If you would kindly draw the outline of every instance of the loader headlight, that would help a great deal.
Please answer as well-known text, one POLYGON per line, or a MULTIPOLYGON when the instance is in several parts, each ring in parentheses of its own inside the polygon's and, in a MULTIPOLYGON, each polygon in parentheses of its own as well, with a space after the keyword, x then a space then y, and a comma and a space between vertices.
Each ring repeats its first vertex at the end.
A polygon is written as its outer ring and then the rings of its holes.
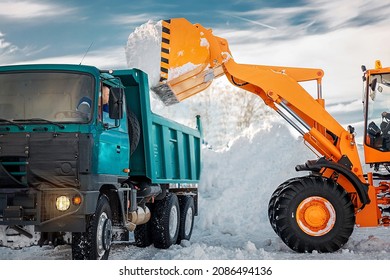
POLYGON ((60 196, 56 198, 56 208, 60 211, 65 211, 69 209, 70 205, 71 202, 69 197, 65 196, 60 196))

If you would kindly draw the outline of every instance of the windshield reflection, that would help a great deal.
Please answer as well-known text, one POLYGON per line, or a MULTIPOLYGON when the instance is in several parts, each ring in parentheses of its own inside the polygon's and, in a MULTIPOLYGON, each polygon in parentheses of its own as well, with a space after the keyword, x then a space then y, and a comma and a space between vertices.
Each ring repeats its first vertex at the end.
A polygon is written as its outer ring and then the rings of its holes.
POLYGON ((60 122, 89 122, 91 118, 94 84, 94 80, 92 76, 81 73, 59 72, 34 72, 0 73, 0 118, 12 121, 17 120, 17 122, 41 119, 57 123, 60 122))

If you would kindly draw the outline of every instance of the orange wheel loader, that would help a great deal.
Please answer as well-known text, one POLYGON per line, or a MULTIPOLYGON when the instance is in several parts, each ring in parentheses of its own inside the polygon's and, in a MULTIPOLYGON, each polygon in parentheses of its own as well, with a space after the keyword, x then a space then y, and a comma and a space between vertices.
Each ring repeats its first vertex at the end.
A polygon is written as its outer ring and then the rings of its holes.
POLYGON ((307 176, 293 178, 279 185, 271 196, 268 209, 268 215, 272 228, 288 247, 297 252, 333 252, 339 250, 348 240, 355 226, 364 227, 386 226, 390 225, 389 209, 390 201, 390 103, 390 68, 383 68, 378 60, 375 69, 369 70, 362 67, 365 87, 364 104, 365 127, 364 132, 364 146, 365 162, 372 168, 372 172, 364 173, 356 145, 354 129, 351 125, 346 129, 326 110, 321 88, 324 71, 319 69, 241 64, 235 62, 225 39, 213 35, 212 31, 199 24, 193 24, 183 18, 176 18, 162 21, 161 50, 161 76, 159 85, 152 88, 166 105, 172 105, 206 89, 216 77, 225 75, 232 84, 258 96, 301 134, 307 146, 316 151, 316 158, 294 168, 298 171, 309 171, 307 176), (317 85, 317 96, 313 97, 299 83, 313 80, 317 85))

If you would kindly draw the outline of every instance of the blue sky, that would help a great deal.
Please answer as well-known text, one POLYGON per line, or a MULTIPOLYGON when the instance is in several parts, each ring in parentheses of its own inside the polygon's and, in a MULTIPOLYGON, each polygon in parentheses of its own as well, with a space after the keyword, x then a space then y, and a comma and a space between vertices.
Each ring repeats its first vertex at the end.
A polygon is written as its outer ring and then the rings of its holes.
POLYGON ((345 95, 352 94, 348 82, 339 76, 355 79, 361 76, 359 70, 361 63, 371 67, 376 59, 381 59, 384 65, 390 65, 390 55, 388 49, 390 42, 390 5, 389 1, 371 0, 311 0, 289 1, 279 0, 267 1, 257 0, 194 1, 112 0, 108 1, 100 0, 89 1, 61 0, 0 0, 0 65, 10 64, 42 62, 80 63, 88 47, 93 44, 83 63, 109 68, 126 67, 124 50, 129 34, 138 26, 149 20, 157 20, 183 16, 193 23, 199 23, 213 29, 214 34, 227 39, 236 61, 246 63, 324 68, 326 76, 328 71, 330 82, 337 82, 342 85, 328 87, 333 91, 341 88, 348 91, 345 95), (352 72, 357 72, 352 76, 348 73, 352 72))

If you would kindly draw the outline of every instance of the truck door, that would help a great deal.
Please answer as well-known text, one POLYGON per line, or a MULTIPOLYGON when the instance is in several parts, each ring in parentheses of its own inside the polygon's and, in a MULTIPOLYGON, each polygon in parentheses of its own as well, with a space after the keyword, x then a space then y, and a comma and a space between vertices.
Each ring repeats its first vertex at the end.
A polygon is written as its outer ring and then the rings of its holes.
MULTIPOLYGON (((100 136, 98 160, 98 174, 104 174, 124 176, 126 174, 125 169, 129 168, 129 144, 126 109, 124 110, 123 118, 119 120, 119 126, 116 126, 115 120, 109 118, 108 112, 103 111, 100 120, 104 128, 100 136)), ((122 105, 126 108, 125 99, 122 105)))

